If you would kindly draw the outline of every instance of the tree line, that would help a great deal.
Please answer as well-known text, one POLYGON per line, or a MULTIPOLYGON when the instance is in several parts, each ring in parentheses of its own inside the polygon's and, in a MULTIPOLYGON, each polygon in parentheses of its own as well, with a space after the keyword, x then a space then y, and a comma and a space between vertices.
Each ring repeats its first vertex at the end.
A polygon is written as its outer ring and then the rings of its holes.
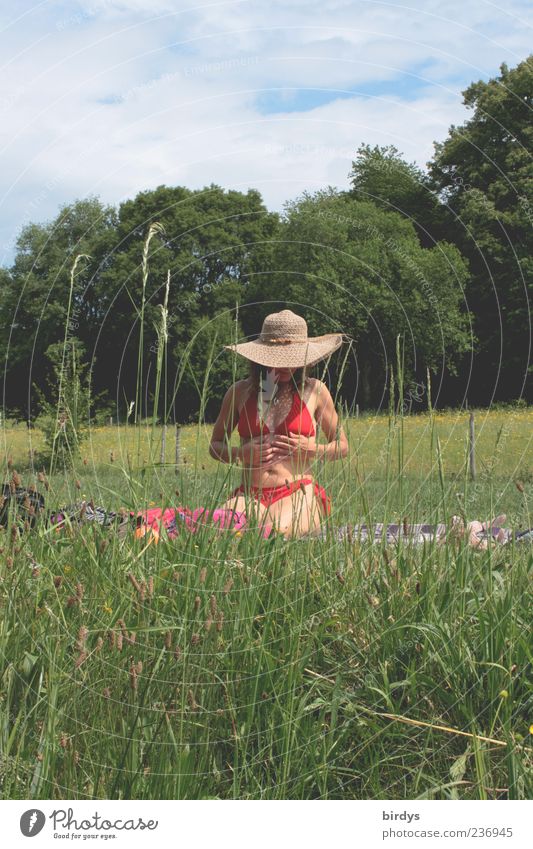
POLYGON ((158 343, 157 327, 169 272, 167 365, 160 414, 181 422, 215 415, 227 384, 246 369, 222 347, 237 338, 258 333, 265 314, 288 306, 305 317, 312 335, 343 330, 352 345, 333 358, 326 378, 340 383, 340 397, 348 407, 375 408, 385 404, 399 336, 407 393, 421 410, 429 371, 434 405, 480 404, 531 398, 531 331, 533 187, 532 140, 533 59, 532 55, 512 70, 503 64, 494 80, 473 82, 462 95, 472 113, 460 127, 452 126, 424 170, 406 161, 397 148, 361 145, 354 155, 346 190, 329 189, 304 193, 278 213, 267 210, 258 190, 239 192, 211 184, 199 190, 165 186, 144 192, 114 208, 93 197, 64 206, 52 222, 27 224, 19 234, 13 266, 0 269, 0 346, 4 364, 3 405, 7 413, 33 421, 53 395, 59 344, 67 340, 90 384, 93 401, 91 416, 126 415, 136 394, 140 307, 144 283, 143 394, 139 415, 152 415, 158 343), (158 221, 163 230, 150 241, 147 279, 143 282, 143 248, 149 226, 158 221), (76 256, 83 254, 73 282, 71 272, 76 256))

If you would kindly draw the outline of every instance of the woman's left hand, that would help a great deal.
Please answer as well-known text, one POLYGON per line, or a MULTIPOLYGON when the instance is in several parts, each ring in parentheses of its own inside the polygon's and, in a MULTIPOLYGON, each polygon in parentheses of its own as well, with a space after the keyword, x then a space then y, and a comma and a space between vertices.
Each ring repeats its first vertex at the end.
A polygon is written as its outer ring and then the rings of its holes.
POLYGON ((315 437, 308 437, 297 434, 282 435, 276 434, 272 441, 272 447, 279 460, 290 456, 295 453, 300 456, 304 455, 307 461, 312 461, 317 455, 317 443, 315 437))

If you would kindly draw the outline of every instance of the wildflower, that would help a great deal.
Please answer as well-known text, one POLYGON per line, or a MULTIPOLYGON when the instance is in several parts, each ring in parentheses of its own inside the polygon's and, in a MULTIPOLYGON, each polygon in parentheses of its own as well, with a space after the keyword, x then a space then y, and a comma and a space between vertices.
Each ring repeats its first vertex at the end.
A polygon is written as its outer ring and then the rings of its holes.
POLYGON ((64 570, 65 574, 68 574, 72 572, 72 567, 70 564, 66 564, 64 567, 63 572, 64 570))
POLYGON ((102 609, 106 614, 111 615, 113 612, 113 608, 107 604, 104 604, 102 609))
POLYGON ((532 725, 531 724, 529 728, 529 732, 532 736, 533 734, 533 724, 532 725))
POLYGON ((504 689, 505 690, 501 690, 499 693, 500 698, 505 699, 507 699, 509 695, 508 691, 504 689))

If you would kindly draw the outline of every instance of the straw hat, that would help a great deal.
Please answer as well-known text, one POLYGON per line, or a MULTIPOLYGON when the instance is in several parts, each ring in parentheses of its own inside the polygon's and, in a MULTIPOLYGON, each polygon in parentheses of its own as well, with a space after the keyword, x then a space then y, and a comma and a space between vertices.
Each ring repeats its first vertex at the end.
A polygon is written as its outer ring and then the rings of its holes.
POLYGON ((269 314, 265 319, 259 337, 253 341, 224 346, 227 350, 232 350, 250 360, 268 368, 299 368, 312 365, 327 357, 342 345, 343 333, 328 334, 316 337, 308 337, 307 321, 290 310, 269 314))

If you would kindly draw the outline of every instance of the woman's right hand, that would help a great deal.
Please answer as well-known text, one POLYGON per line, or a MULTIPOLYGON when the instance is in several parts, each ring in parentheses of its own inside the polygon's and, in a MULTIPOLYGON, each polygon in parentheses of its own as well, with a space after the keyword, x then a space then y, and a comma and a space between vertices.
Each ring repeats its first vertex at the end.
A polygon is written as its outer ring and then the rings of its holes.
POLYGON ((261 436, 257 436, 245 442, 240 446, 239 453, 239 458, 243 466, 249 468, 257 468, 269 465, 277 459, 277 455, 274 451, 270 439, 261 436))

